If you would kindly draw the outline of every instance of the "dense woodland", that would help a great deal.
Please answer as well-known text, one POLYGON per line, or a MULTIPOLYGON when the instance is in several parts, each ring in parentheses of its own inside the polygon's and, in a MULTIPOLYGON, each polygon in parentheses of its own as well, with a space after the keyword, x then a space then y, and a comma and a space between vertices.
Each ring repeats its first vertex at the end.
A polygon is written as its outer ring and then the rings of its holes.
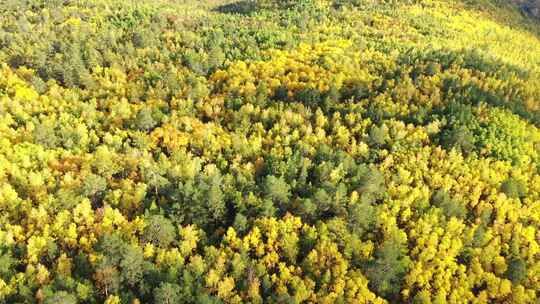
POLYGON ((256 1, 134 0, 1 0, 0 5, 0 303, 108 303, 537 303, 540 291, 540 24, 504 0, 262 0, 256 1))

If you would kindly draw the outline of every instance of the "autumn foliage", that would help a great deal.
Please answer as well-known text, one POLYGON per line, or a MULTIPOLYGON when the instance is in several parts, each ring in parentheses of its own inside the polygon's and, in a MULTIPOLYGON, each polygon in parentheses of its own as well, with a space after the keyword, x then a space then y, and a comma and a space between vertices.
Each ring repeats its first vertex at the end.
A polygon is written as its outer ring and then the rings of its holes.
POLYGON ((295 1, 72 1, 0 1, 0 271, 0 303, 530 303, 540 298, 540 35, 538 23, 520 15, 518 10, 490 0, 456 1, 309 0, 295 1))

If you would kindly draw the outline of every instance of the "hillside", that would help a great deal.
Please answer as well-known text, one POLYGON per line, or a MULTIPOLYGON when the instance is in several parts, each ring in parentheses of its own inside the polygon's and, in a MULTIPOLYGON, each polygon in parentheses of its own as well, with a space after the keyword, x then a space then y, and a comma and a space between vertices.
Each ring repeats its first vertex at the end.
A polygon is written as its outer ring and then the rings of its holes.
POLYGON ((540 23, 519 5, 505 0, 250 0, 136 0, 0 0, 0 303, 109 303, 538 303, 540 288, 540 23))
POLYGON ((512 3, 513 3, 519 7, 524 13, 535 18, 540 18, 540 1, 536 0, 513 0, 512 3))

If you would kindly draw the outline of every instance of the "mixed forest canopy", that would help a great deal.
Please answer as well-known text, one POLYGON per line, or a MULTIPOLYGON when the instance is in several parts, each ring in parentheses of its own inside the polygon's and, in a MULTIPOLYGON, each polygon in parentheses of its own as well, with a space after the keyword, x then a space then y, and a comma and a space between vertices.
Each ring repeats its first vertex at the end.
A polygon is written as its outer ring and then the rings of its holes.
POLYGON ((540 293, 540 25, 522 6, 535 2, 491 0, 211 0, 1 0, 0 5, 0 303, 88 304, 198 303, 537 303, 540 293))

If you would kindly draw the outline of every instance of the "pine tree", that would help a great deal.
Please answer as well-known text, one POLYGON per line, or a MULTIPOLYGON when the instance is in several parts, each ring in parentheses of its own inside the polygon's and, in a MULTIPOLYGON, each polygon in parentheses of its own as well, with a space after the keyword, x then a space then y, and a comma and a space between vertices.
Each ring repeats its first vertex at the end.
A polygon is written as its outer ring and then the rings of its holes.
POLYGON ((143 237, 143 242, 148 242, 152 243, 157 246, 164 248, 168 247, 171 243, 175 241, 176 237, 176 230, 171 221, 163 216, 161 215, 154 215, 147 218, 146 222, 146 226, 144 230, 143 237))
POLYGON ((182 301, 180 294, 180 286, 176 284, 166 283, 162 283, 158 288, 154 289, 154 303, 159 304, 168 304, 181 303, 182 301))
POLYGON ((375 260, 368 264, 366 274, 370 281, 369 282, 370 286, 380 295, 388 299, 396 297, 399 293, 410 264, 409 258, 406 254, 406 244, 398 234, 398 232, 393 232, 391 236, 382 243, 375 253, 375 260))
POLYGON ((78 303, 77 298, 73 295, 65 291, 57 291, 59 292, 55 292, 52 296, 45 298, 47 299, 43 302, 46 304, 74 304, 78 303))
POLYGON ((142 251, 139 247, 133 246, 128 246, 125 250, 122 257, 122 261, 120 262, 121 274, 121 280, 129 286, 134 286, 142 281, 145 267, 144 259, 142 251))
POLYGON ((526 263, 523 259, 519 258, 512 258, 508 264, 508 267, 506 273, 506 277, 514 284, 521 284, 527 277, 527 267, 526 263))
POLYGON ((291 195, 290 191, 290 187, 283 178, 279 178, 271 175, 266 178, 265 187, 265 193, 267 197, 277 203, 286 203, 289 199, 291 195))
POLYGON ((157 125, 157 121, 154 119, 153 114, 151 109, 147 107, 145 107, 139 111, 135 119, 135 124, 136 128, 142 131, 148 131, 155 127, 157 125))
POLYGON ((520 198, 526 195, 526 191, 525 187, 522 182, 514 178, 508 178, 502 183, 501 187, 501 191, 511 198, 520 198))

